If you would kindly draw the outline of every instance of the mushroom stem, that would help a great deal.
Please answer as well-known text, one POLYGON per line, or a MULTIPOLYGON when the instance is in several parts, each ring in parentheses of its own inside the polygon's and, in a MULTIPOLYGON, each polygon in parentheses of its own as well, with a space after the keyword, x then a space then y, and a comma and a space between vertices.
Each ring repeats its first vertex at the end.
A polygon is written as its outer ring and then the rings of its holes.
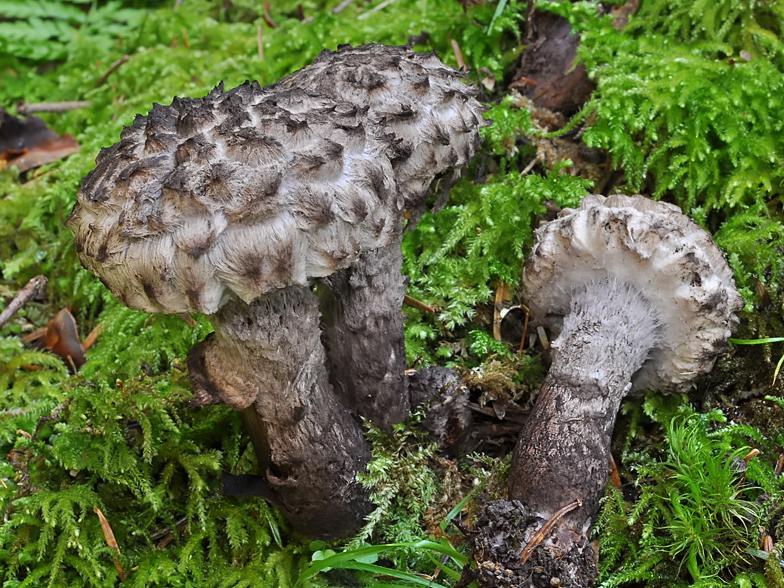
POLYGON ((522 430, 514 454, 510 472, 509 499, 521 501, 535 516, 548 520, 566 502, 581 500, 583 506, 567 515, 560 524, 580 534, 586 534, 596 513, 607 480, 611 437, 620 403, 630 389, 632 376, 643 364, 658 343, 659 317, 645 297, 631 285, 613 280, 591 282, 574 294, 571 301, 571 312, 565 317, 562 331, 553 344, 555 356, 534 408, 522 430))
POLYGON ((406 362, 402 307, 405 294, 405 281, 401 273, 402 263, 401 240, 399 235, 389 246, 362 253, 354 265, 321 280, 318 289, 324 331, 322 337, 328 355, 330 380, 339 398, 360 416, 389 432, 393 424, 401 422, 408 416, 410 407, 406 386, 405 370, 406 362))
POLYGON ((206 379, 211 393, 233 408, 240 410, 275 502, 295 529, 310 537, 329 538, 346 536, 356 532, 371 508, 367 491, 356 482, 356 475, 371 457, 359 425, 336 396, 328 379, 325 354, 320 338, 318 300, 307 287, 292 286, 272 293, 247 304, 237 299, 224 304, 217 313, 209 316, 216 332, 197 350, 202 362, 188 361, 191 366, 200 363, 200 372, 194 380, 194 387, 203 388, 206 379))

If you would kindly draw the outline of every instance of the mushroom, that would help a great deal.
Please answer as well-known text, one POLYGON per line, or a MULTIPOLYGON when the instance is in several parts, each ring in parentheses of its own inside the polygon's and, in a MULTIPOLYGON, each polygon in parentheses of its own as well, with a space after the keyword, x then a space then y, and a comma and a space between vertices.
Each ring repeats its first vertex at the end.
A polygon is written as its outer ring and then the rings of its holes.
MULTIPOLYGON (((509 477, 509 499, 520 502, 536 524, 557 519, 549 545, 553 549, 590 549, 587 534, 604 491, 609 467, 611 436, 620 401, 632 390, 688 391, 693 379, 710 371, 738 321, 734 313, 744 307, 724 255, 706 232, 673 205, 640 197, 591 195, 584 198, 579 208, 562 210, 557 218, 536 231, 536 242, 526 262, 522 286, 534 326, 545 326, 555 333, 553 361, 534 407, 521 432, 514 454, 509 477)), ((587 561, 577 556, 562 561, 587 561)))
POLYGON ((432 179, 468 164, 478 143, 484 108, 472 96, 476 91, 463 83, 463 74, 443 65, 434 54, 416 53, 407 48, 370 45, 322 52, 313 64, 269 87, 250 82, 224 93, 222 84, 202 99, 175 98, 171 106, 158 105, 124 129, 120 142, 98 154, 96 169, 85 177, 67 226, 73 229, 79 258, 126 306, 148 312, 205 313, 216 331, 189 353, 188 366, 197 404, 220 401, 240 411, 275 502, 296 529, 310 536, 331 537, 354 533, 371 507, 367 493, 355 479, 371 455, 352 411, 385 425, 390 417, 402 420, 408 407, 401 363, 404 359, 401 307, 404 290, 399 249, 404 207, 422 208, 432 179), (355 395, 357 358, 342 359, 351 345, 364 352, 363 362, 376 365, 360 395, 388 383, 382 402, 359 402, 355 395), (321 339, 319 302, 312 289, 315 278, 332 286, 325 307, 332 309, 324 337, 333 357, 329 365, 321 339))
MULTIPOLYGON (((372 44, 355 48, 342 44, 336 53, 324 51, 312 64, 275 83, 277 89, 303 89, 366 109, 368 119, 373 120, 389 141, 388 153, 398 191, 407 212, 407 229, 412 229, 425 210, 425 201, 435 176, 446 175, 442 196, 433 208, 436 212, 445 204, 448 191, 472 157, 481 140, 477 128, 491 124, 480 115, 487 109, 471 98, 477 90, 462 83, 463 74, 445 66, 434 53, 414 53, 408 50, 372 44)), ((336 391, 358 415, 390 432, 392 425, 405 419, 409 412, 409 396, 401 392, 405 387, 405 353, 402 308, 406 282, 401 278, 402 256, 399 236, 394 243, 361 254, 353 265, 318 281, 324 341, 328 357, 330 379, 336 391)))

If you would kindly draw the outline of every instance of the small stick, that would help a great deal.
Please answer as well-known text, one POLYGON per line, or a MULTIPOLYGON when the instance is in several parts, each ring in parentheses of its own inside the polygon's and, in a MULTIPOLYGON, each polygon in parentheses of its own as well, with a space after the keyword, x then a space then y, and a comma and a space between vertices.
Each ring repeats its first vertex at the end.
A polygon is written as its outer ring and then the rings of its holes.
POLYGON ((186 29, 182 27, 181 32, 183 39, 183 45, 185 49, 189 49, 189 41, 186 29))
POLYGON ((36 296, 43 287, 45 287, 48 281, 45 276, 40 275, 33 278, 18 292, 16 296, 6 308, 0 314, 0 327, 1 329, 19 309, 27 302, 36 296))
POLYGON ((525 305, 521 305, 521 307, 524 311, 526 313, 526 317, 524 322, 524 326, 520 344, 518 351, 518 353, 522 353, 524 349, 525 340, 528 328, 530 313, 529 309, 525 305))
POLYGON ((304 10, 301 3, 298 4, 296 10, 298 19, 302 24, 307 24, 313 21, 315 17, 305 17, 304 10))
POLYGON ((397 0, 386 0, 372 9, 362 14, 358 18, 358 20, 362 20, 368 17, 374 13, 379 11, 385 8, 397 0))
POLYGON ((495 341, 501 341, 501 321, 502 323, 501 311, 504 307, 504 303, 510 299, 509 288, 502 280, 497 288, 495 295, 494 313, 493 324, 493 337, 495 341))
POLYGON ((778 459, 774 470, 776 477, 780 476, 784 470, 784 454, 781 454, 778 459))
POLYGON ((519 177, 522 177, 521 178, 529 173, 533 168, 540 160, 541 158, 539 154, 537 154, 537 156, 533 158, 525 168, 520 172, 519 177))
POLYGON ((196 328, 197 324, 195 320, 190 314, 186 313, 180 313, 176 315, 185 323, 185 324, 191 328, 196 328))
POLYGON ((344 0, 331 10, 332 14, 338 14, 347 8, 353 1, 354 0, 344 0))
POLYGON ((61 173, 58 169, 53 169, 36 176, 30 180, 29 180, 23 184, 23 187, 27 187, 35 183, 48 176, 61 173))
POLYGON ((94 87, 97 88, 103 85, 108 80, 109 76, 122 66, 122 65, 130 60, 130 56, 126 54, 114 62, 110 67, 108 71, 99 78, 94 87))
POLYGON ((17 104, 17 114, 23 116, 39 112, 63 113, 92 105, 92 101, 66 101, 50 103, 26 103, 22 101, 17 104))
POLYGON ((263 37, 263 26, 258 24, 257 30, 257 34, 258 56, 260 61, 264 61, 263 37))
POLYGON ((545 331, 542 326, 537 326, 537 332, 540 342, 545 350, 548 350, 550 347, 550 343, 548 339, 545 331))
POLYGON ((521 565, 525 564, 531 556, 533 552, 552 529, 559 520, 568 513, 582 506, 582 501, 578 498, 576 501, 565 506, 558 510, 534 535, 529 542, 523 549, 520 554, 521 560, 521 565))
POLYGON ((270 11, 270 2, 268 1, 264 3, 263 15, 262 17, 265 23, 272 28, 279 28, 279 26, 274 20, 271 16, 270 11))
POLYGON ((103 323, 99 323, 87 336, 81 343, 82 347, 85 352, 91 348, 97 340, 103 326, 103 323))
POLYGON ((423 312, 434 315, 437 313, 434 308, 408 295, 404 295, 404 303, 409 306, 417 309, 423 312))

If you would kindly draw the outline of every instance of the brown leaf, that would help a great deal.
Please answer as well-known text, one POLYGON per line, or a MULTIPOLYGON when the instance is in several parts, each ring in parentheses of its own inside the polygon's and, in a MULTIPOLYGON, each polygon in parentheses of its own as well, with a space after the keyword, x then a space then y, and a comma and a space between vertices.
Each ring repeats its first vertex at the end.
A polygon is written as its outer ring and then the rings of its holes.
MULTIPOLYGON (((115 538, 112 528, 100 509, 96 507, 94 511, 98 516, 107 545, 118 553, 118 556, 120 553, 119 546, 115 538)), ((116 560, 113 560, 121 582, 127 580, 127 575, 120 563, 116 560)))
POLYGON ((75 372, 86 362, 82 345, 79 340, 78 331, 75 319, 71 313, 69 307, 65 307, 51 320, 47 323, 45 327, 20 339, 25 344, 30 344, 39 349, 45 349, 53 352, 60 356, 67 365, 75 372))
POLYGON ((70 135, 60 136, 48 128, 43 120, 35 116, 29 116, 24 119, 18 118, 9 114, 4 110, 0 108, 0 160, 16 166, 21 172, 61 159, 73 153, 78 152, 80 148, 74 137, 70 135))

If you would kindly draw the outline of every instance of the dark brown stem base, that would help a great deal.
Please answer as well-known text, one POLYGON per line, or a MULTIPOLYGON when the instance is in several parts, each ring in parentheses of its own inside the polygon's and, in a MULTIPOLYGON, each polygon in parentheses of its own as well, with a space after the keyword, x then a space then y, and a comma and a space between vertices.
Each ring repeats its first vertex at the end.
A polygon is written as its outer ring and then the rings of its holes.
POLYGON ((325 354, 320 339, 318 301, 307 287, 291 287, 248 304, 236 300, 226 303, 211 319, 216 331, 189 356, 192 383, 197 396, 218 396, 221 401, 238 410, 250 435, 274 502, 295 530, 311 538, 329 538, 349 536, 357 531, 372 508, 367 492, 355 479, 370 458, 370 452, 359 425, 335 395, 328 379, 325 354))
POLYGON ((569 531, 562 531, 551 534, 533 550, 527 560, 522 557, 525 546, 530 544, 538 531, 546 521, 530 513, 520 502, 501 500, 488 503, 482 510, 476 525, 477 532, 471 537, 473 566, 466 565, 457 588, 465 588, 474 580, 482 587, 515 588, 584 588, 591 586, 597 575, 596 556, 592 546, 585 537, 569 531))

